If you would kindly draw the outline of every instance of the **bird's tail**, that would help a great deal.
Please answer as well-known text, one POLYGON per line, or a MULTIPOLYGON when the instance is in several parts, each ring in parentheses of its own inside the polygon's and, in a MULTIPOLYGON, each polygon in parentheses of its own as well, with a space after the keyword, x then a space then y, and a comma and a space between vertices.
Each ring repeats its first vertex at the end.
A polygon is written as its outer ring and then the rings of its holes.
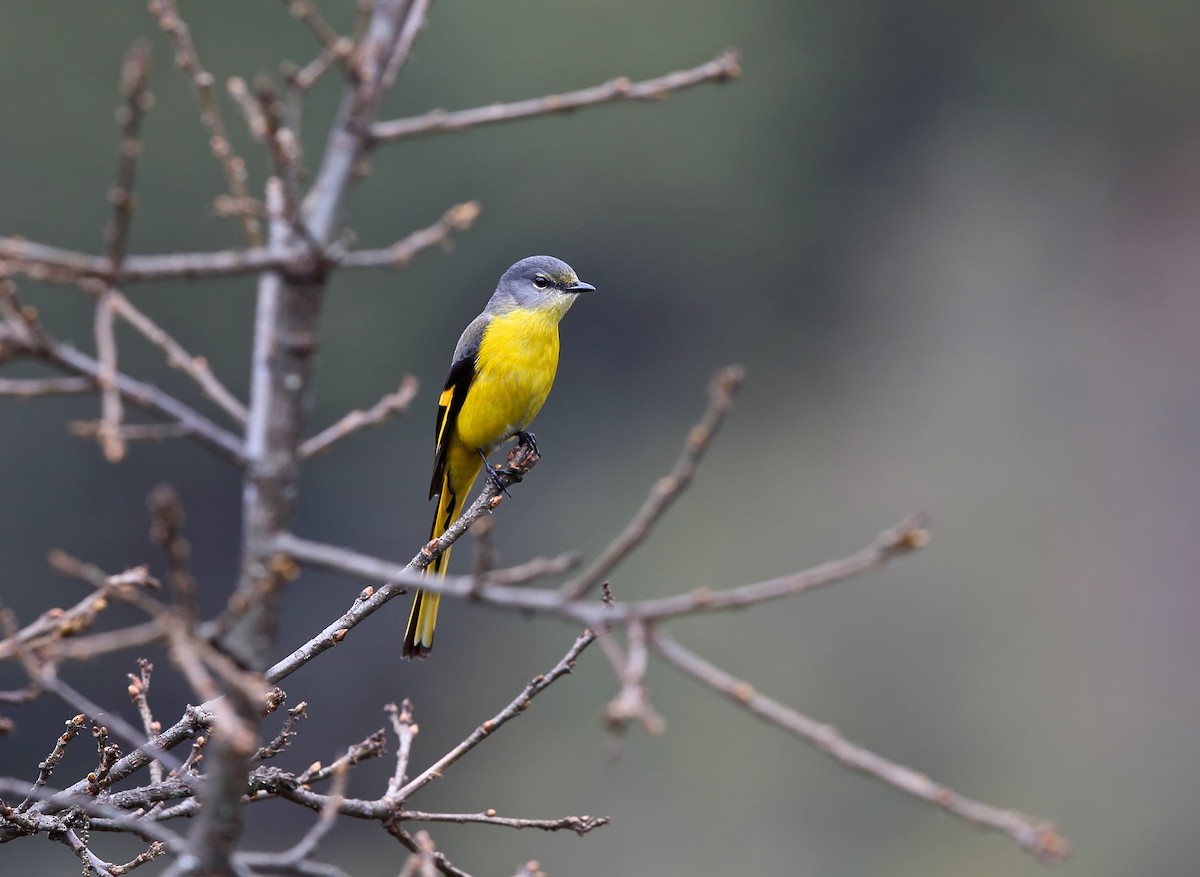
MULTIPOLYGON (((402 652, 404 658, 424 658, 431 652, 437 614, 440 601, 440 594, 419 589, 415 595, 406 629, 402 652)), ((477 462, 467 478, 452 478, 452 472, 461 471, 460 467, 447 466, 439 496, 437 509, 429 537, 431 541, 440 537, 459 516, 465 499, 481 467, 481 462, 477 462)), ((449 546, 430 563, 425 572, 440 577, 444 576, 450 553, 449 546)))

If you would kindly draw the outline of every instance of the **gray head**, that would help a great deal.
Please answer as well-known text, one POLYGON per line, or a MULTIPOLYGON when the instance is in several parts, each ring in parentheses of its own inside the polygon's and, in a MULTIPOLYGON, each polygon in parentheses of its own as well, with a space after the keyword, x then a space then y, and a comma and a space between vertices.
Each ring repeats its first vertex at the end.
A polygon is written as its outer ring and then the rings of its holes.
POLYGON ((580 281, 575 271, 565 262, 551 256, 533 256, 521 260, 509 268, 501 277, 487 310, 494 313, 508 311, 518 307, 551 312, 560 318, 580 292, 595 291, 592 285, 580 281))

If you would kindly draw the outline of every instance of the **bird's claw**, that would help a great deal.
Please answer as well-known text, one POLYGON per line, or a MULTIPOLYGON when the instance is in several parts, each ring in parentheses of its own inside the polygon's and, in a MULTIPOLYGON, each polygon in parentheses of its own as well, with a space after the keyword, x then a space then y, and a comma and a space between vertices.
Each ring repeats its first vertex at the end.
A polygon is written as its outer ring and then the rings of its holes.
POLYGON ((519 444, 524 444, 532 451, 534 455, 540 457, 540 452, 537 444, 536 437, 532 432, 520 431, 516 435, 519 444))

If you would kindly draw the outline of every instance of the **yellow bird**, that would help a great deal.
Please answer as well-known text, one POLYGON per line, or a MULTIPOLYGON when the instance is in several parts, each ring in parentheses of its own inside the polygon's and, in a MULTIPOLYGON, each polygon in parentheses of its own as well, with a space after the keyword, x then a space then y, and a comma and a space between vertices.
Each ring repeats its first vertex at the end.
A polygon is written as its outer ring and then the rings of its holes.
MULTIPOLYGON (((483 312, 466 327, 458 342, 439 405, 436 427, 435 463, 429 498, 439 497, 429 539, 439 538, 460 514, 468 494, 489 454, 507 438, 523 435, 545 401, 553 383, 559 355, 558 324, 579 294, 596 288, 579 280, 575 271, 563 261, 549 256, 533 256, 517 262, 504 273, 483 312)), ((402 652, 404 658, 425 657, 431 651, 440 595, 418 589, 410 612, 402 652)), ((430 563, 427 572, 444 576, 450 548, 430 563)))

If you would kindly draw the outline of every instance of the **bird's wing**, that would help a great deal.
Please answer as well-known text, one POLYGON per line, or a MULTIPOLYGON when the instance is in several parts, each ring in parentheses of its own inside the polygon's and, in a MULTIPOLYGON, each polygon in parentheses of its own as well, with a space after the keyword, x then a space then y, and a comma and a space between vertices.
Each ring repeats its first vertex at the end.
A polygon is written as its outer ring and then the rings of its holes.
POLYGON ((456 348, 454 359, 439 400, 435 437, 436 442, 434 471, 431 481, 429 499, 433 498, 442 490, 450 440, 455 432, 457 419, 475 376, 477 355, 484 331, 489 321, 488 315, 482 314, 465 329, 456 348))

